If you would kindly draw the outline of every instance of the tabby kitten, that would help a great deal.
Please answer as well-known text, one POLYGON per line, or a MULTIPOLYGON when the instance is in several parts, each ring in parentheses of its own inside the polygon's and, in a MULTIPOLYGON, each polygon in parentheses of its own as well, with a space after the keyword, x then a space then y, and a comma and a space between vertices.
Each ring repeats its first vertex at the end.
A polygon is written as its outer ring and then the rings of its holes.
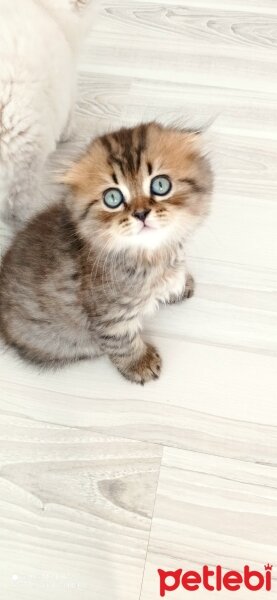
POLYGON ((182 300, 193 293, 193 280, 186 270, 184 244, 189 234, 207 213, 212 185, 211 168, 201 149, 201 136, 195 133, 162 126, 153 122, 130 129, 124 128, 116 132, 95 139, 81 158, 64 177, 64 182, 70 186, 70 192, 64 201, 46 210, 37 216, 19 233, 4 258, 0 275, 0 332, 3 338, 25 358, 44 366, 60 365, 83 358, 93 357, 106 353, 125 378, 142 384, 160 375, 161 359, 156 348, 141 338, 142 316, 158 307, 159 302, 170 303, 182 300))

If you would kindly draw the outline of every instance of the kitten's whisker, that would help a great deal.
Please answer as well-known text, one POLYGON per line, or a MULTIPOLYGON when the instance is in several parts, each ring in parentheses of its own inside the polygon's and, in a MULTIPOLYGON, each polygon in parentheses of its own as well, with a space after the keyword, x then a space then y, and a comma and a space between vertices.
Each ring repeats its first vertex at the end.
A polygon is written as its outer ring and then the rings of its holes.
MULTIPOLYGON (((98 266, 99 266, 103 256, 106 254, 105 251, 108 245, 108 240, 102 249, 101 249, 100 253, 96 258, 91 267, 91 281, 92 283, 93 276, 95 273, 96 275, 98 270, 98 266)), ((101 270, 101 285, 103 282, 103 270, 101 270)))

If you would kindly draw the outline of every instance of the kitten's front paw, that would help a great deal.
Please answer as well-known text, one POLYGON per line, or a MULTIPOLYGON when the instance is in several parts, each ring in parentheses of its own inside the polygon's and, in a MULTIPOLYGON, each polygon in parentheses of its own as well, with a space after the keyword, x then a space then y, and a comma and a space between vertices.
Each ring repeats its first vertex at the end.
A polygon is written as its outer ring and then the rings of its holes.
POLYGON ((158 378, 160 374, 162 361, 160 356, 155 347, 150 344, 146 344, 144 354, 140 358, 134 362, 127 365, 123 368, 118 367, 123 376, 129 380, 138 383, 142 385, 147 382, 154 379, 158 378))
POLYGON ((189 273, 187 275, 183 299, 187 299, 193 296, 194 295, 195 283, 193 276, 189 273))
POLYGON ((174 304, 182 302, 184 300, 188 299, 194 295, 195 283, 194 279, 191 274, 188 273, 186 277, 186 281, 184 290, 181 296, 176 296, 172 295, 169 300, 168 304, 174 304))

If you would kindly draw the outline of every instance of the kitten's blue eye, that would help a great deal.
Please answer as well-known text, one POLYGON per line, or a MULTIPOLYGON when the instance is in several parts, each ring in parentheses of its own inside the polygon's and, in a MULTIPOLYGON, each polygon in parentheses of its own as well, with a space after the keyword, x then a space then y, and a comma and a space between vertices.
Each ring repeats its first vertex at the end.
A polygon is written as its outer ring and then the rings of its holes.
POLYGON ((124 201, 124 197, 120 189, 116 188, 110 188, 104 192, 103 197, 104 203, 110 208, 118 208, 124 201))
POLYGON ((150 190, 153 195, 162 196, 163 196, 169 193, 172 187, 172 185, 171 181, 169 177, 165 175, 155 176, 151 181, 150 190))

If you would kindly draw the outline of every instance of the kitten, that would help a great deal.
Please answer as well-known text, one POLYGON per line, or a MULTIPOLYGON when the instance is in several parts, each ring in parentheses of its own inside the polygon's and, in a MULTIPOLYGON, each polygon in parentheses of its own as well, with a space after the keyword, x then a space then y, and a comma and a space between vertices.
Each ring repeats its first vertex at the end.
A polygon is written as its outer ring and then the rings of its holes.
POLYGON ((75 100, 76 74, 76 62, 78 47, 89 22, 88 15, 92 0, 0 0, 0 51, 1 61, 0 84, 0 215, 6 220, 24 221, 33 212, 38 199, 36 192, 41 171, 48 155, 54 150, 59 139, 65 141, 70 135, 72 128, 72 119, 75 100))
POLYGON ((12 246, 4 258, 0 278, 0 332, 7 343, 17 349, 23 357, 41 365, 61 365, 68 362, 105 353, 127 379, 140 383, 157 378, 161 367, 161 359, 155 347, 143 341, 140 334, 143 315, 156 309, 159 302, 170 303, 182 300, 193 293, 193 281, 186 269, 184 244, 189 234, 208 212, 212 183, 211 168, 201 149, 200 135, 151 123, 131 129, 124 129, 95 139, 84 155, 63 178, 72 190, 63 201, 35 217, 23 231, 19 232, 12 246))

